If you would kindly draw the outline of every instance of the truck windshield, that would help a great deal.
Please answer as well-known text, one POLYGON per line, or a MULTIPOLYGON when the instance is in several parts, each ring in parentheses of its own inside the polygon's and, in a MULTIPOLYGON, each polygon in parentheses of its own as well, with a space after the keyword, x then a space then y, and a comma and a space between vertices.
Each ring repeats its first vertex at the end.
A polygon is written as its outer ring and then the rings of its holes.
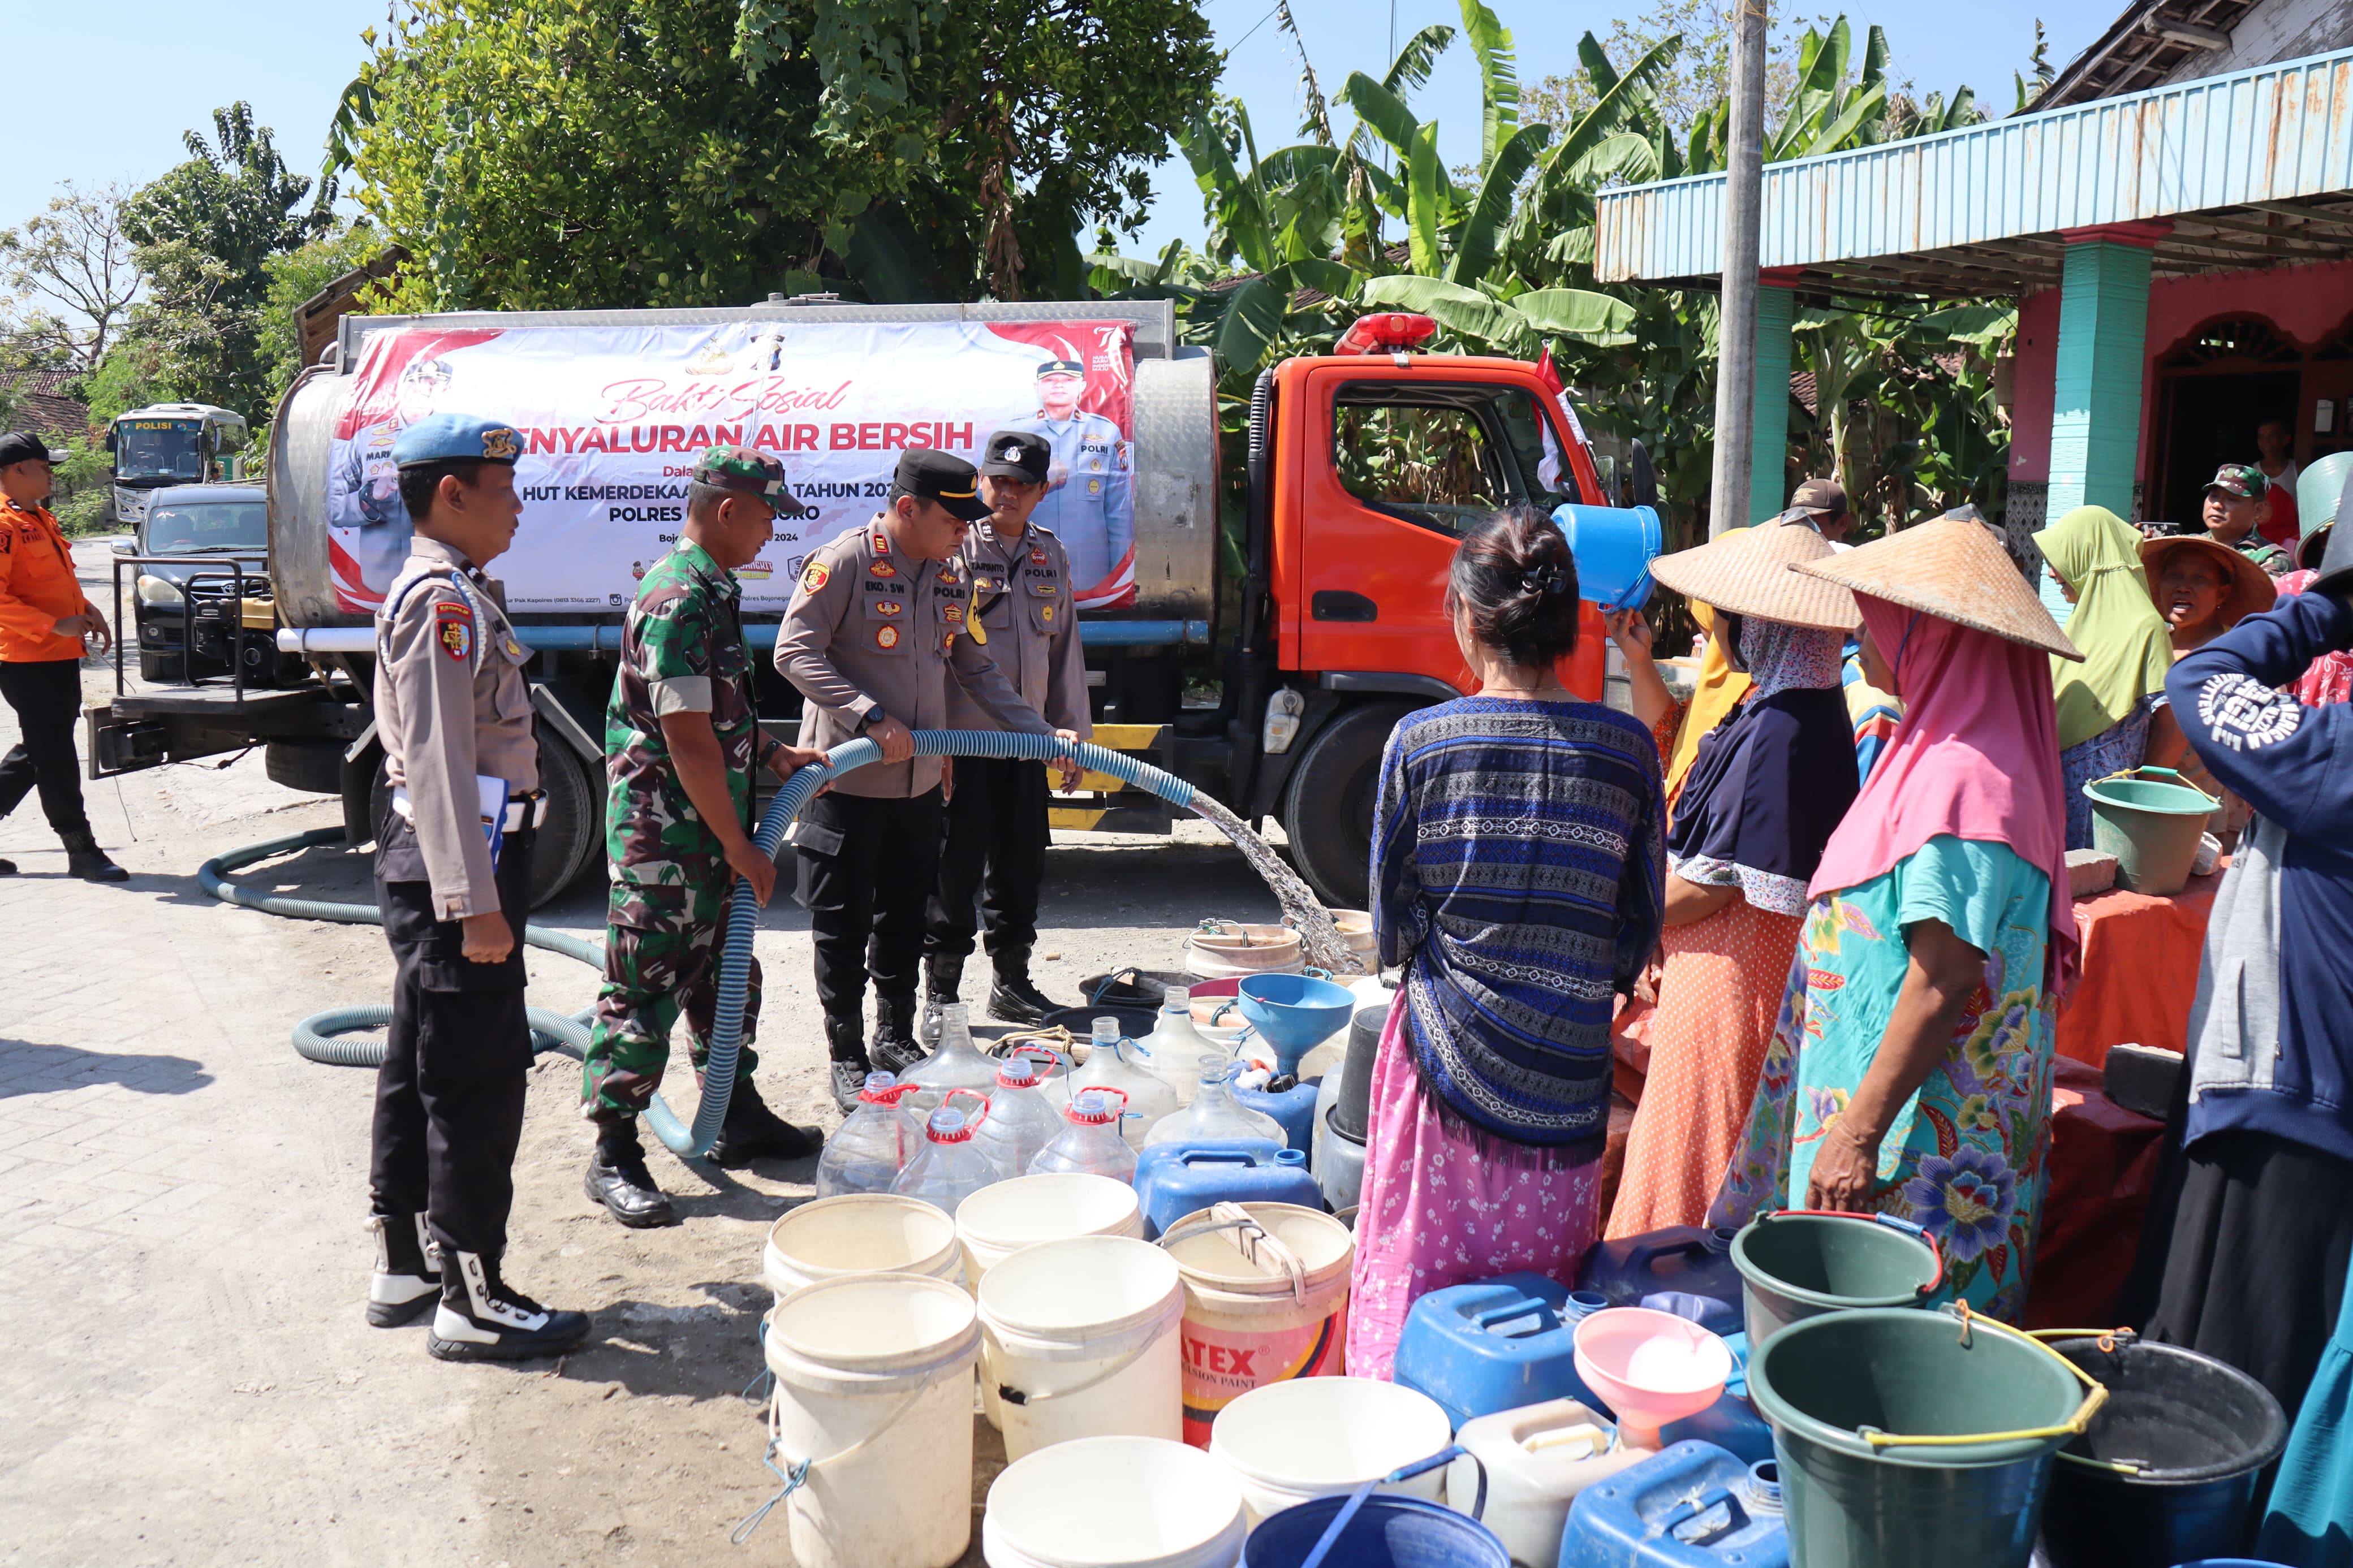
POLYGON ((177 503, 151 510, 146 523, 145 552, 153 554, 221 552, 266 550, 268 541, 267 505, 259 499, 250 501, 224 501, 177 503))
POLYGON ((197 423, 165 420, 125 420, 117 426, 113 468, 117 480, 165 479, 187 480, 203 478, 199 441, 201 427, 197 423))
POLYGON ((1533 398, 1516 388, 1492 385, 1437 386, 1358 383, 1344 390, 1334 410, 1333 463, 1344 489, 1379 510, 1453 535, 1461 535, 1482 518, 1506 504, 1533 504, 1547 511, 1564 500, 1567 485, 1546 423, 1533 398))

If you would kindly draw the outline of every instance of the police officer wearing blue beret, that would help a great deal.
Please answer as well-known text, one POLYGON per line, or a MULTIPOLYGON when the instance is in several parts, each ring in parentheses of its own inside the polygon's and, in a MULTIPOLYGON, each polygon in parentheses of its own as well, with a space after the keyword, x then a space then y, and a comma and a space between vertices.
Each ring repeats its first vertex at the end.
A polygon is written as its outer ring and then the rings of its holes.
POLYGON ((501 589, 483 570, 512 542, 522 508, 512 479, 522 441, 512 426, 462 414, 438 414, 403 430, 392 448, 402 499, 414 527, 409 557, 377 613, 374 710, 392 795, 378 833, 375 871, 379 908, 396 970, 394 1005, 374 1117, 371 1222, 378 1248, 366 1315, 378 1327, 395 1327, 433 1311, 427 1351, 442 1360, 516 1360, 561 1352, 581 1342, 591 1326, 584 1313, 548 1310, 504 1283, 501 1270, 533 1044, 526 1016, 522 942, 534 839, 543 811, 523 649, 503 612, 501 589))

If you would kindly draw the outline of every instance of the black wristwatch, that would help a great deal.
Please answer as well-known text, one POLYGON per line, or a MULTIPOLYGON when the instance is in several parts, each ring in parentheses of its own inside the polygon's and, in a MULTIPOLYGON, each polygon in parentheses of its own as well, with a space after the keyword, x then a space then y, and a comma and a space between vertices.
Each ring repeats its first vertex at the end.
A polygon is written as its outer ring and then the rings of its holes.
POLYGON ((871 728, 888 721, 888 715, 879 704, 871 708, 860 720, 854 731, 854 735, 862 736, 871 728))

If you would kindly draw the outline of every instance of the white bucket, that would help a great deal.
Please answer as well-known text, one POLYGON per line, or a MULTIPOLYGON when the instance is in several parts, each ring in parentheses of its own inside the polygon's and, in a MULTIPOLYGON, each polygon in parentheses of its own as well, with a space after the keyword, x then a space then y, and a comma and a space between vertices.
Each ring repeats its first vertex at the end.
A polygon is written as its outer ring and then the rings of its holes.
POLYGON ((1008 1460, 1074 1438, 1123 1435, 1176 1439, 1181 1436, 1179 1335, 1185 1297, 1176 1262, 1158 1247, 1133 1237, 1092 1237, 1042 1243, 1009 1255, 981 1280, 977 1300, 983 1336, 983 1377, 1002 1398, 1001 1426, 1008 1460))
POLYGON ((1577 1400, 1557 1399, 1480 1416, 1465 1423, 1454 1440, 1469 1456, 1453 1460, 1448 1469, 1449 1494, 1458 1500, 1472 1497, 1483 1483, 1487 1500, 1481 1519, 1504 1543, 1514 1562, 1529 1568, 1557 1568, 1567 1518, 1576 1497, 1587 1488, 1652 1456, 1652 1449, 1611 1447, 1614 1434, 1610 1421, 1577 1400))
POLYGON ((1305 1206, 1273 1203, 1219 1204, 1173 1222, 1161 1244, 1177 1262, 1187 1289, 1183 1337, 1184 1426, 1187 1442, 1206 1448, 1217 1414, 1236 1398, 1267 1383, 1342 1375, 1354 1239, 1345 1224, 1305 1206))
POLYGON ((1229 1568, 1240 1563, 1246 1530, 1242 1499, 1229 1471, 1204 1455, 1179 1443, 1150 1437, 1110 1436, 1079 1440, 1011 1463, 999 1474, 988 1491, 982 1534, 984 1562, 991 1568, 1229 1568))
POLYGON ((973 1436, 970 1373, 981 1340, 972 1300, 953 1282, 909 1273, 836 1279, 798 1289, 767 1313, 764 1354, 776 1382, 770 1423, 776 1467, 788 1472, 811 1460, 805 1481, 785 1500, 791 1552, 800 1568, 937 1568, 956 1562, 969 1544, 973 1436))
POLYGON ((976 1294, 979 1281, 990 1268, 1015 1251, 1045 1242, 1090 1236, 1142 1237, 1143 1224, 1137 1195, 1131 1184, 1101 1175, 1077 1173, 1056 1173, 1021 1176, 996 1183, 967 1196, 956 1208, 955 1229, 963 1248, 965 1284, 976 1294))
POLYGON ((1378 969, 1377 948, 1372 917, 1368 911, 1353 910, 1331 910, 1331 913, 1338 932, 1348 950, 1357 960, 1364 976, 1376 974, 1378 969))
MULTIPOLYGON (((1425 1394, 1390 1383, 1340 1375, 1268 1384, 1236 1398, 1219 1414, 1208 1452, 1233 1470, 1252 1522, 1314 1497, 1345 1492, 1449 1447, 1452 1428, 1443 1409, 1425 1394)), ((1439 1500, 1443 1488, 1444 1466, 1378 1489, 1439 1500)))
POLYGON ((770 1227, 764 1254, 764 1279, 780 1302, 801 1289, 829 1279, 881 1273, 908 1272, 952 1281, 959 1278, 963 1259, 953 1220, 935 1205, 912 1198, 888 1194, 849 1194, 815 1200, 781 1215, 770 1227))

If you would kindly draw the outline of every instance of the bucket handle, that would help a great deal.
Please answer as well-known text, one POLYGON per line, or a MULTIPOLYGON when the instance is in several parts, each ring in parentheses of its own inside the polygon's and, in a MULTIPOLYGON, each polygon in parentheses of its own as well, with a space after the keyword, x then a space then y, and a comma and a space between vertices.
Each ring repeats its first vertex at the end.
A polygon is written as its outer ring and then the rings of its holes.
POLYGON ((1103 1370, 1081 1383, 1066 1387, 1040 1392, 1033 1392, 1017 1389, 1008 1384, 999 1384, 997 1390, 998 1397, 1004 1404, 1025 1408, 1086 1392, 1111 1381, 1127 1370, 1159 1342, 1156 1334, 1118 1358, 1103 1370))
POLYGON ((1234 1245, 1250 1263, 1257 1263, 1262 1247, 1288 1276, 1295 1305, 1305 1305, 1304 1267, 1294 1252, 1269 1232, 1239 1204, 1223 1200, 1212 1205, 1208 1220, 1164 1234, 1157 1244, 1166 1249, 1176 1241, 1217 1232, 1231 1232, 1234 1245))
POLYGON ((1997 1442, 2081 1436, 2109 1396, 2108 1388, 2031 1333, 1972 1312, 1966 1300, 1953 1304, 1952 1314, 1960 1325, 1959 1344, 1968 1345, 1974 1329, 1981 1327, 2017 1338, 2050 1356, 2086 1387, 2086 1394, 2068 1422, 2055 1426, 1974 1435, 1921 1436, 1890 1434, 1867 1426, 1858 1428, 1856 1435, 1873 1449, 1898 1447, 1955 1447, 1997 1442))
POLYGON ((806 1485, 813 1469, 849 1458, 871 1444, 913 1410, 933 1388, 930 1379, 923 1382, 882 1422, 855 1442, 831 1455, 786 1461, 786 1468, 777 1467, 781 1439, 780 1413, 776 1404, 771 1402, 768 1423, 770 1435, 760 1462, 783 1483, 781 1489, 737 1523, 729 1538, 733 1545, 745 1545, 772 1510, 806 1485))
POLYGON ((1470 1518, 1480 1521, 1488 1490, 1488 1478, 1482 1460, 1459 1446, 1451 1445, 1429 1458, 1405 1465, 1377 1479, 1365 1481, 1356 1488, 1301 1563, 1299 1568, 1321 1568, 1348 1525, 1377 1486, 1397 1484, 1460 1458, 1470 1458, 1478 1470, 1479 1484, 1470 1518))
POLYGON ((1846 1211, 1803 1209, 1784 1209, 1762 1214, 1757 1217, 1760 1224, 1774 1217, 1791 1216, 1866 1218, 1909 1235, 1927 1244, 1936 1264, 1936 1274, 1930 1282, 1915 1289, 1916 1298, 1925 1302, 1944 1286, 1946 1276, 1946 1259, 1935 1237, 1918 1225, 1890 1214, 1877 1211, 1867 1215, 1846 1211))
POLYGON ((2142 764, 2119 770, 2090 783, 2094 785, 2116 779, 2133 779, 2144 773, 2163 775, 2164 780, 2198 795, 2212 803, 2219 809, 2221 803, 2182 776, 2179 770, 2148 764, 2142 764))

